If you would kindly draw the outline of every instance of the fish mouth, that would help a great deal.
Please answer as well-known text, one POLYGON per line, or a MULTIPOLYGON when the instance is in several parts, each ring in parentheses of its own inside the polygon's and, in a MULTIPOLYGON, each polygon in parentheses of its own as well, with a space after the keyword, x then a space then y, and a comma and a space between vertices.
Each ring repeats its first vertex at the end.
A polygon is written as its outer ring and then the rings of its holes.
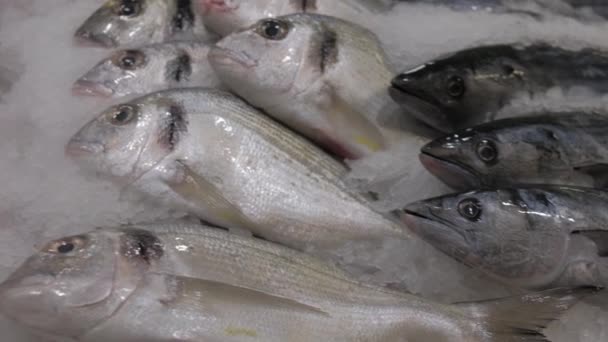
POLYGON ((440 104, 434 99, 420 93, 407 91, 400 87, 393 84, 389 89, 389 93, 392 99, 408 111, 411 115, 440 131, 446 133, 452 132, 454 130, 454 126, 450 123, 445 114, 441 109, 440 104))
POLYGON ((420 161, 427 170, 451 188, 459 190, 467 190, 483 186, 480 175, 477 172, 465 166, 433 155, 423 150, 419 156, 420 161))
POLYGON ((231 6, 227 4, 225 0, 201 0, 200 3, 202 7, 203 11, 203 15, 208 15, 211 13, 224 13, 233 11, 239 8, 238 4, 231 6))
POLYGON ((65 148, 65 154, 69 157, 75 158, 84 157, 101 153, 105 152, 105 146, 101 143, 97 142, 93 142, 76 139, 71 139, 68 143, 65 148))
POLYGON ((75 82, 72 88, 73 95, 80 96, 85 96, 104 97, 106 98, 112 96, 114 92, 111 88, 107 87, 102 84, 94 82, 81 79, 75 82))
POLYGON ((248 69, 256 67, 258 64, 258 62, 244 52, 240 52, 216 46, 217 47, 212 48, 208 55, 209 60, 214 64, 226 67, 240 66, 248 69))
POLYGON ((74 36, 74 40, 77 46, 84 47, 110 48, 116 47, 117 45, 115 41, 110 37, 106 35, 102 34, 95 34, 81 28, 76 31, 74 36))

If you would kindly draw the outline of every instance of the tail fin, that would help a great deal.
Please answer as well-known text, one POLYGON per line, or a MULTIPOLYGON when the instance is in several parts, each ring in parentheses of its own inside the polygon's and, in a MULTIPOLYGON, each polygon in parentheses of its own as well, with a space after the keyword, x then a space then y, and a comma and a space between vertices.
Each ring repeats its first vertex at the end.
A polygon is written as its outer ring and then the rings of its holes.
POLYGON ((475 319, 477 323, 482 323, 477 328, 483 330, 481 333, 487 337, 490 342, 517 342, 548 341, 542 331, 550 322, 557 319, 567 310, 582 298, 600 290, 600 288, 592 287, 581 287, 579 288, 561 288, 514 297, 509 297, 501 299, 470 303, 456 304, 464 309, 466 314, 475 319))

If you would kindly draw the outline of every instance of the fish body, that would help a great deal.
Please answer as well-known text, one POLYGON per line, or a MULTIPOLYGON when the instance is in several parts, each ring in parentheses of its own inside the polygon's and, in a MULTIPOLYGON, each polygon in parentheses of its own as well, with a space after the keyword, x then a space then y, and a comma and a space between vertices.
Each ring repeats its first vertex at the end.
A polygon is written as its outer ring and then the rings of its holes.
POLYGON ((479 269, 508 284, 530 289, 549 288, 557 286, 596 285, 605 286, 608 282, 608 231, 605 226, 608 218, 605 208, 608 204, 608 193, 602 190, 574 187, 545 185, 516 188, 494 188, 444 196, 414 203, 406 207, 402 218, 412 230, 443 252, 471 267, 479 269))
POLYGON ((202 42, 174 42, 156 44, 130 49, 124 49, 116 51, 100 62, 74 83, 74 93, 83 95, 120 97, 135 94, 145 94, 164 89, 185 87, 206 86, 210 87, 220 85, 208 61, 207 56, 210 48, 209 44, 202 42))
POLYGON ((545 94, 549 89, 556 87, 568 88, 584 87, 598 93, 605 93, 608 89, 608 54, 600 50, 588 48, 577 51, 568 50, 545 44, 536 44, 527 46, 507 45, 496 45, 473 48, 461 51, 414 68, 399 75, 393 79, 390 91, 393 98, 419 119, 440 130, 448 133, 459 128, 463 128, 493 120, 499 110, 507 105, 518 96, 528 96, 532 97, 545 94))
POLYGON ((421 155, 421 160, 428 170, 453 188, 460 189, 467 189, 483 187, 510 186, 521 184, 549 184, 604 188, 608 185, 608 119, 604 115, 588 112, 571 112, 567 113, 547 113, 523 117, 499 120, 459 131, 436 140, 423 147, 421 155))
POLYGON ((75 338, 81 341, 251 341, 277 342, 340 341, 394 342, 451 341, 492 342, 537 340, 543 336, 540 330, 592 289, 558 290, 516 298, 454 306, 429 302, 418 297, 360 283, 337 269, 301 253, 257 239, 238 236, 216 229, 180 224, 166 224, 102 229, 90 233, 52 241, 31 257, 0 286, 0 310, 14 319, 49 334, 75 338))
POLYGON ((208 40, 213 38, 204 27, 201 19, 193 10, 191 0, 108 0, 83 23, 76 31, 75 38, 81 44, 109 48, 157 43, 182 38, 191 38, 208 40))
POLYGON ((111 108, 92 121, 73 137, 66 151, 86 167, 111 177, 119 184, 127 184, 168 206, 188 211, 211 223, 224 227, 248 230, 267 239, 298 248, 312 247, 329 248, 349 241, 368 240, 389 237, 405 238, 410 235, 397 223, 370 209, 368 200, 348 190, 341 180, 347 172, 346 167, 313 145, 231 94, 215 90, 194 88, 163 91, 111 108))
POLYGON ((196 0, 196 7, 208 27, 215 33, 225 36, 240 29, 250 26, 262 18, 269 18, 298 13, 313 13, 333 16, 346 19, 354 15, 368 13, 377 13, 391 8, 393 4, 385 0, 312 0, 291 0, 287 1, 279 0, 196 0))
POLYGON ((357 159, 388 147, 398 141, 407 139, 410 144, 422 144, 424 139, 389 121, 386 115, 393 104, 385 90, 391 76, 384 52, 376 36, 371 32, 357 25, 332 17, 310 14, 296 14, 281 17, 261 20, 249 28, 229 35, 219 42, 209 53, 210 61, 221 81, 253 105, 342 158, 357 159))

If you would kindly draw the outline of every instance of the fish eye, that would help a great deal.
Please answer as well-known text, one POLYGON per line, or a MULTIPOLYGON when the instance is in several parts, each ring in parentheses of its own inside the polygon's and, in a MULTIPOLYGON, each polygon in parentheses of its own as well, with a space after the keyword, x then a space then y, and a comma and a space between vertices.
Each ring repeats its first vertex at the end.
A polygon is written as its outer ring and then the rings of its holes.
POLYGON ((108 114, 110 123, 114 125, 119 126, 125 125, 131 122, 135 118, 136 110, 133 106, 129 105, 121 105, 113 111, 108 114))
POLYGON ((285 38, 289 32, 290 27, 288 23, 284 21, 275 19, 266 19, 261 21, 257 28, 256 32, 263 37, 272 40, 281 40, 285 38))
POLYGON ((461 201, 458 205, 458 210, 459 214, 465 218, 470 221, 478 221, 482 213, 482 208, 481 204, 477 199, 473 198, 468 198, 461 201))
POLYGON ((498 152, 496 146, 492 141, 484 139, 477 143, 476 147, 476 151, 477 155, 483 162, 487 163, 491 163, 496 160, 498 156, 498 152))
POLYGON ((460 98, 465 94, 466 88, 464 81, 461 77, 455 75, 448 78, 447 83, 447 91, 449 96, 456 99, 460 98))
POLYGON ((83 248, 86 243, 86 238, 79 236, 71 237, 51 242, 45 249, 48 253, 55 254, 67 254, 74 251, 74 250, 83 248))
POLYGON ((126 50, 118 53, 112 59, 112 63, 118 67, 125 70, 134 70, 140 67, 145 64, 145 56, 143 52, 136 50, 126 50))
POLYGON ((141 7, 141 5, 140 0, 122 0, 120 1, 119 1, 118 5, 115 9, 115 13, 118 15, 127 17, 131 17, 136 16, 140 13, 141 7))

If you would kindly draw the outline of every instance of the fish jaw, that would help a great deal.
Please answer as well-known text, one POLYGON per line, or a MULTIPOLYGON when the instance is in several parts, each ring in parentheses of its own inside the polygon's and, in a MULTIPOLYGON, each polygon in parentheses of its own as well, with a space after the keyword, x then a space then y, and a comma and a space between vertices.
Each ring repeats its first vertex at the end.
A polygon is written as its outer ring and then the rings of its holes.
POLYGON ((244 52, 235 51, 233 50, 217 46, 210 50, 208 57, 212 64, 220 68, 241 67, 241 68, 250 69, 256 67, 258 64, 258 62, 244 52))
POLYGON ((102 97, 107 98, 113 96, 114 92, 111 88, 107 87, 103 84, 90 81, 84 79, 80 79, 75 82, 72 88, 72 93, 77 96, 87 96, 102 97))
POLYGON ((76 31, 74 36, 74 40, 77 46, 82 47, 112 48, 118 45, 110 36, 103 34, 94 34, 88 30, 83 26, 76 31))
POLYGON ((473 172, 455 163, 453 163, 435 156, 423 150, 419 157, 420 161, 427 170, 451 188, 461 190, 467 190, 480 187, 483 185, 480 177, 473 172))
POLYGON ((445 113, 436 105, 422 98, 393 85, 394 86, 389 87, 389 93, 392 99, 408 112, 408 113, 417 119, 442 132, 447 133, 452 132, 455 127, 448 119, 445 113))

